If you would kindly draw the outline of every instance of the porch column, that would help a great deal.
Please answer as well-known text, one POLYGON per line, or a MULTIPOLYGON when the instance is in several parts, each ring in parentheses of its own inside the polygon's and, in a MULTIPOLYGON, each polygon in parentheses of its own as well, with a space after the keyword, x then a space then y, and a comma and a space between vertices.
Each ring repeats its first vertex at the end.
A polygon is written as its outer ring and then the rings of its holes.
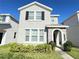
POLYGON ((65 41, 64 40, 64 36, 63 31, 61 37, 62 35, 62 45, 63 45, 65 41))
POLYGON ((59 46, 60 46, 59 43, 59 39, 60 33, 58 31, 56 39, 56 45, 59 46))

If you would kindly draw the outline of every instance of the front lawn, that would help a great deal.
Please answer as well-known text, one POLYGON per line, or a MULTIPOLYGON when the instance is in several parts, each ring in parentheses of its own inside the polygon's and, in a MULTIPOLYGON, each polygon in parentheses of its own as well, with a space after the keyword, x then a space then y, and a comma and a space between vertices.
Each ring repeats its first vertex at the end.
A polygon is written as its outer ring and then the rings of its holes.
POLYGON ((67 53, 70 55, 75 59, 79 59, 79 48, 72 48, 70 52, 67 53))
POLYGON ((57 52, 53 51, 51 52, 53 53, 43 53, 37 52, 39 53, 27 52, 28 53, 24 52, 11 52, 10 50, 10 46, 6 45, 4 46, 0 46, 0 59, 62 59, 62 58, 57 52))

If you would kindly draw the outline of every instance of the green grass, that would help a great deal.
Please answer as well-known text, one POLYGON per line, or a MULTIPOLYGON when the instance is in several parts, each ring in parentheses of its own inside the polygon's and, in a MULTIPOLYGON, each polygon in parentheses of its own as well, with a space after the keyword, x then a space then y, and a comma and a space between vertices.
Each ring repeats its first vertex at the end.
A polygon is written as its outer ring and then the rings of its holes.
POLYGON ((67 53, 70 55, 75 59, 79 59, 79 48, 72 48, 70 52, 67 53))
POLYGON ((0 59, 61 59, 63 58, 57 53, 58 52, 52 51, 52 53, 25 53, 19 52, 13 53, 12 51, 12 53, 9 51, 10 47, 6 45, 4 46, 0 46, 0 59), (23 57, 24 57, 25 58, 23 58, 23 57))

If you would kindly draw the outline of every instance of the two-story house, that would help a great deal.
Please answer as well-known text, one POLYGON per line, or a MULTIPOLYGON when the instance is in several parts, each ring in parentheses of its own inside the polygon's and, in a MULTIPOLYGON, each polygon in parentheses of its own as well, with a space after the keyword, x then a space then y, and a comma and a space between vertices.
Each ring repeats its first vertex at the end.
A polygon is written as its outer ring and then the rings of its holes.
POLYGON ((63 23, 64 24, 70 26, 68 30, 67 29, 68 40, 70 40, 73 44, 74 46, 78 46, 79 48, 79 11, 78 11, 66 19, 63 23))
POLYGON ((14 17, 9 14, 0 14, 0 45, 2 45, 12 42, 16 42, 16 35, 18 27, 18 22, 16 21, 14 17))
POLYGON ((58 23, 58 19, 59 15, 57 14, 52 14, 50 13, 54 10, 53 9, 47 6, 35 1, 36 2, 33 2, 24 6, 23 6, 18 9, 20 12, 20 16, 18 28, 17 37, 17 43, 30 44, 40 44, 47 43, 51 41, 54 41, 57 46, 61 47, 67 40, 67 36, 66 31, 68 27, 68 26, 63 25, 59 25, 58 23))

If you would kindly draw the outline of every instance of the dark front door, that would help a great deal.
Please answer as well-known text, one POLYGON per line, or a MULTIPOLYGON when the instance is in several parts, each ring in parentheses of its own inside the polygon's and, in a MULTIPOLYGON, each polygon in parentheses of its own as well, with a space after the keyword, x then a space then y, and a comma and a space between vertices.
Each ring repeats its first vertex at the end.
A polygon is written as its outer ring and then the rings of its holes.
POLYGON ((0 33, 0 43, 1 45, 3 33, 0 33))

